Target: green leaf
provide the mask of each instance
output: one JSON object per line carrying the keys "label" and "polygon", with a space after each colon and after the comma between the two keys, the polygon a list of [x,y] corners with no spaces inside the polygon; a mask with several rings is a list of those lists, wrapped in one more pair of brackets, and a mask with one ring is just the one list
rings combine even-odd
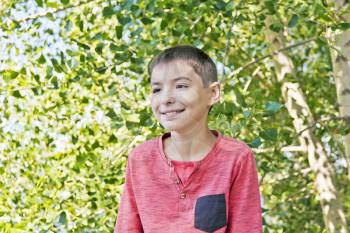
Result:
{"label": "green leaf", "polygon": [[104,44],[103,43],[99,43],[96,47],[95,50],[97,53],[101,55],[102,53],[103,47],[104,49]]}
{"label": "green leaf", "polygon": [[43,7],[43,1],[41,0],[35,0],[36,4],[40,7]]}
{"label": "green leaf", "polygon": [[54,33],[52,29],[46,29],[44,32],[50,35],[53,35]]}
{"label": "green leaf", "polygon": [[121,25],[117,25],[115,28],[116,33],[116,37],[119,39],[121,39],[123,34],[123,26]]}
{"label": "green leaf", "polygon": [[317,2],[314,8],[314,11],[316,16],[319,17],[325,14],[326,12],[326,8],[320,4],[318,3]]}
{"label": "green leaf", "polygon": [[275,128],[272,128],[265,130],[259,133],[259,136],[264,139],[272,141],[275,141],[277,138],[277,130]]}
{"label": "green leaf", "polygon": [[9,23],[10,25],[9,26],[10,30],[16,29],[21,27],[21,25],[19,21],[14,20],[10,21],[12,20],[8,21],[11,23]]}
{"label": "green leaf", "polygon": [[46,6],[50,8],[59,8],[60,5],[56,2],[46,2]]}
{"label": "green leaf", "polygon": [[115,63],[118,64],[118,65],[123,63],[129,60],[130,58],[129,56],[124,53],[115,53],[114,60],[115,58]]}
{"label": "green leaf", "polygon": [[78,26],[79,24],[79,30],[82,32],[84,32],[84,21],[80,20]]}
{"label": "green leaf", "polygon": [[121,8],[126,10],[130,10],[131,7],[133,3],[133,0],[126,0],[122,1],[123,3],[122,5],[121,3]]}
{"label": "green leaf", "polygon": [[38,60],[39,64],[44,64],[46,61],[45,57],[42,55],[41,55]]}
{"label": "green leaf", "polygon": [[226,114],[230,114],[230,113],[234,112],[235,105],[231,102],[227,101],[224,101],[222,104],[223,107],[222,112]]}
{"label": "green leaf", "polygon": [[36,96],[40,94],[41,94],[41,89],[39,88],[31,88],[31,89]]}
{"label": "green leaf", "polygon": [[297,24],[299,18],[298,15],[294,14],[293,15],[288,24],[288,27],[292,28],[290,27],[295,27]]}
{"label": "green leaf", "polygon": [[275,14],[276,12],[275,8],[276,2],[272,0],[268,0],[270,1],[265,1],[265,5],[267,10],[268,10],[269,14]]}
{"label": "green leaf", "polygon": [[35,73],[34,78],[39,85],[40,83],[40,77],[37,73],[36,75]]}
{"label": "green leaf", "polygon": [[139,36],[143,30],[142,26],[141,28],[140,26],[137,30],[131,33],[132,36]]}
{"label": "green leaf", "polygon": [[22,69],[18,72],[20,72],[20,74],[26,75],[27,73],[26,74],[26,70],[23,66]]}
{"label": "green leaf", "polygon": [[247,144],[252,148],[258,148],[262,143],[261,139],[259,138],[254,139],[251,143]]}
{"label": "green leaf", "polygon": [[149,24],[150,24],[154,21],[153,20],[147,17],[143,17],[141,20],[142,23],[146,25]]}
{"label": "green leaf", "polygon": [[113,52],[117,52],[122,50],[120,46],[113,43],[111,43],[109,47],[109,49]]}
{"label": "green leaf", "polygon": [[139,114],[133,113],[135,114],[129,114],[127,117],[127,122],[131,122],[138,123],[140,122]]}
{"label": "green leaf", "polygon": [[50,81],[50,82],[53,86],[53,89],[58,89],[58,80],[56,76],[54,76]]}
{"label": "green leaf", "polygon": [[243,115],[246,119],[247,118],[250,116],[250,111],[246,110],[244,112],[243,110]]}
{"label": "green leaf", "polygon": [[335,25],[333,25],[332,28],[331,26],[332,30],[340,29],[338,30],[344,31],[350,28],[350,22],[346,22],[348,23],[342,23]]}
{"label": "green leaf", "polygon": [[61,225],[65,225],[67,222],[67,216],[65,211],[62,211],[59,216],[59,220],[58,221]]}
{"label": "green leaf", "polygon": [[350,134],[350,126],[349,125],[345,125],[344,127],[339,130],[339,134],[343,136],[345,136],[349,134]]}
{"label": "green leaf", "polygon": [[277,102],[270,101],[265,105],[265,109],[269,112],[275,113],[279,111],[283,106],[283,105]]}
{"label": "green leaf", "polygon": [[141,124],[139,122],[127,121],[125,122],[125,126],[126,126],[128,130],[132,130],[134,128],[139,126]]}
{"label": "green leaf", "polygon": [[97,140],[95,140],[95,141],[91,146],[92,149],[97,149],[95,148],[101,147],[101,146]]}
{"label": "green leaf", "polygon": [[13,96],[19,98],[23,98],[23,97],[18,90],[17,90],[13,92],[12,95]]}
{"label": "green leaf", "polygon": [[77,45],[85,49],[89,50],[91,48],[89,46],[74,39],[72,39],[73,41],[77,43]]}
{"label": "green leaf", "polygon": [[63,72],[63,70],[61,66],[57,60],[53,58],[51,60],[53,67],[54,65],[54,70],[59,73],[62,72]]}
{"label": "green leaf", "polygon": [[[263,216],[262,219],[262,224],[263,226],[267,226],[268,225],[265,219],[265,216]],[[266,232],[268,231],[264,231],[264,233]]]}
{"label": "green leaf", "polygon": [[68,2],[71,0],[60,0],[62,4],[66,5],[70,3]]}
{"label": "green leaf", "polygon": [[126,103],[124,101],[120,101],[121,106],[123,109],[130,110],[130,106]]}
{"label": "green leaf", "polygon": [[74,143],[75,145],[78,141],[78,137],[73,135],[71,135],[73,145]]}
{"label": "green leaf", "polygon": [[63,52],[61,50],[60,55],[60,61],[62,66],[66,65],[65,64],[65,56]]}
{"label": "green leaf", "polygon": [[16,78],[19,74],[18,72],[11,70],[8,70],[4,71],[0,72],[0,73],[3,77],[5,82],[9,82],[11,80]]}
{"label": "green leaf", "polygon": [[104,66],[100,66],[102,67],[98,67],[95,71],[98,73],[103,74],[107,71],[108,67]]}
{"label": "green leaf", "polygon": [[328,42],[322,38],[320,37],[319,36],[316,40],[316,41],[319,46],[323,46],[327,47],[328,46]]}
{"label": "green leaf", "polygon": [[150,12],[153,12],[155,10],[156,6],[156,1],[155,0],[151,0],[146,2],[148,2],[148,3],[146,7],[146,10]]}
{"label": "green leaf", "polygon": [[106,6],[108,7],[104,7],[102,12],[104,17],[108,17],[107,18],[111,17],[114,13],[114,7],[112,6]]}
{"label": "green leaf", "polygon": [[113,133],[109,138],[108,141],[110,143],[114,143],[118,142],[117,136],[116,138]]}
{"label": "green leaf", "polygon": [[246,103],[244,97],[239,89],[235,88],[233,90],[238,103],[239,104],[244,107],[246,107],[247,104]]}
{"label": "green leaf", "polygon": [[70,31],[72,27],[72,21],[71,20],[67,20],[67,21],[65,25],[65,29],[66,31]]}
{"label": "green leaf", "polygon": [[225,7],[227,3],[223,2],[225,1],[220,0],[216,0],[215,3],[214,8],[219,11],[223,10]]}
{"label": "green leaf", "polygon": [[142,11],[139,7],[138,5],[133,4],[130,9],[130,10],[135,17],[138,17],[142,12]]}
{"label": "green leaf", "polygon": [[129,23],[130,21],[131,23],[131,18],[128,16],[124,17],[123,15],[119,14],[117,16],[118,21],[123,25],[125,25]]}
{"label": "green leaf", "polygon": [[119,119],[118,115],[115,113],[114,109],[110,108],[109,109],[109,110],[107,114],[105,115],[114,120],[115,120]]}
{"label": "green leaf", "polygon": [[88,160],[88,155],[84,154],[80,154],[77,156],[76,157],[75,167],[79,168],[84,166],[86,162],[87,158]]}
{"label": "green leaf", "polygon": [[279,23],[273,23],[275,24],[271,24],[269,28],[273,31],[278,33],[279,32],[283,29],[283,25]]}
{"label": "green leaf", "polygon": [[166,19],[162,19],[160,26],[160,27],[162,30],[168,25],[168,21]]}

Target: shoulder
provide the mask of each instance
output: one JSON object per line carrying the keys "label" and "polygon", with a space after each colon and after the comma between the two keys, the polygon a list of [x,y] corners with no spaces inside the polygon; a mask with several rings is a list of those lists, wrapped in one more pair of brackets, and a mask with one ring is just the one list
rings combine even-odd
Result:
{"label": "shoulder", "polygon": [[232,155],[233,156],[237,157],[238,160],[242,160],[240,159],[245,158],[252,156],[253,156],[253,152],[251,148],[244,141],[228,136],[223,136],[222,138],[221,147],[220,149],[225,152]]}
{"label": "shoulder", "polygon": [[223,136],[222,139],[222,148],[226,150],[239,150],[245,152],[251,151],[251,149],[247,144],[247,143],[241,140],[228,136]]}
{"label": "shoulder", "polygon": [[157,137],[150,139],[143,142],[139,144],[130,151],[128,158],[129,156],[130,160],[134,160],[136,159],[138,160],[145,157],[146,156],[151,154],[155,154],[158,149],[158,138],[160,137]]}

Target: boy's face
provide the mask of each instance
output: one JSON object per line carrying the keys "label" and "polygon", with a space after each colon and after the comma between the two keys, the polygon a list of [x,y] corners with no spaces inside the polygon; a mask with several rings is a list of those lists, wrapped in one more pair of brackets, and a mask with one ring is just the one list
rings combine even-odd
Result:
{"label": "boy's face", "polygon": [[167,63],[161,63],[155,66],[151,75],[151,85],[152,95],[151,102],[152,110],[156,118],[164,128],[170,131],[184,132],[193,128],[194,127],[207,127],[207,117],[210,106],[219,100],[219,94],[220,86],[218,82],[210,84],[208,88],[204,88],[202,80],[199,75],[197,75],[191,66],[182,60],[175,60]]}

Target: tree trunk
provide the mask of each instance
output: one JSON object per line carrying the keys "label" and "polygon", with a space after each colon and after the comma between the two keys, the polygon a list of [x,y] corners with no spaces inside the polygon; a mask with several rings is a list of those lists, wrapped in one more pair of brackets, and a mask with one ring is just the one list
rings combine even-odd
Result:
{"label": "tree trunk", "polygon": [[[278,80],[281,84],[283,98],[288,111],[293,120],[294,127],[297,132],[301,132],[299,138],[300,145],[304,147],[307,152],[309,165],[315,176],[315,187],[317,191],[317,196],[320,202],[322,209],[325,225],[330,233],[346,233],[347,229],[345,216],[340,198],[334,182],[334,172],[329,162],[323,145],[319,139],[314,136],[312,129],[307,127],[314,122],[312,114],[298,83],[287,81],[284,76],[288,73],[295,76],[292,60],[287,56],[286,52],[280,52],[275,54],[274,55],[273,60]],[[282,33],[277,33],[269,29],[274,20],[271,15],[266,18],[266,29],[265,34],[269,49],[273,52],[284,47],[284,38]]]}
{"label": "tree trunk", "polygon": [[[337,34],[335,32],[329,31],[329,42],[333,47],[335,49],[331,49],[331,53],[333,69],[333,73],[336,86],[337,94],[337,98],[339,106],[339,110],[340,116],[346,119],[347,124],[350,128],[350,29],[346,30]],[[344,155],[346,159],[347,163],[348,173],[348,177],[350,180],[350,133],[343,137],[344,145]],[[336,4],[336,8],[341,9],[345,7],[346,1],[332,1]],[[350,13],[346,14],[341,17],[344,22],[350,22]]]}

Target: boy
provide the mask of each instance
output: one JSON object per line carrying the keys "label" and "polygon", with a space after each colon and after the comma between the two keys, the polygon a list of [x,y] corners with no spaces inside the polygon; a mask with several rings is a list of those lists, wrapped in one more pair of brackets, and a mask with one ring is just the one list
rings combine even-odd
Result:
{"label": "boy", "polygon": [[149,73],[151,77],[152,93],[151,105],[154,116],[168,132],[152,140],[146,141],[131,151],[127,161],[124,190],[121,198],[115,230],[116,233],[193,233],[197,232],[234,233],[262,233],[262,223],[258,177],[253,153],[247,145],[239,140],[223,136],[219,131],[208,129],[208,114],[213,104],[220,100],[220,85],[217,80],[217,71],[215,65],[208,55],[199,49],[189,46],[181,45],[166,49],[153,59],[149,65]]}

